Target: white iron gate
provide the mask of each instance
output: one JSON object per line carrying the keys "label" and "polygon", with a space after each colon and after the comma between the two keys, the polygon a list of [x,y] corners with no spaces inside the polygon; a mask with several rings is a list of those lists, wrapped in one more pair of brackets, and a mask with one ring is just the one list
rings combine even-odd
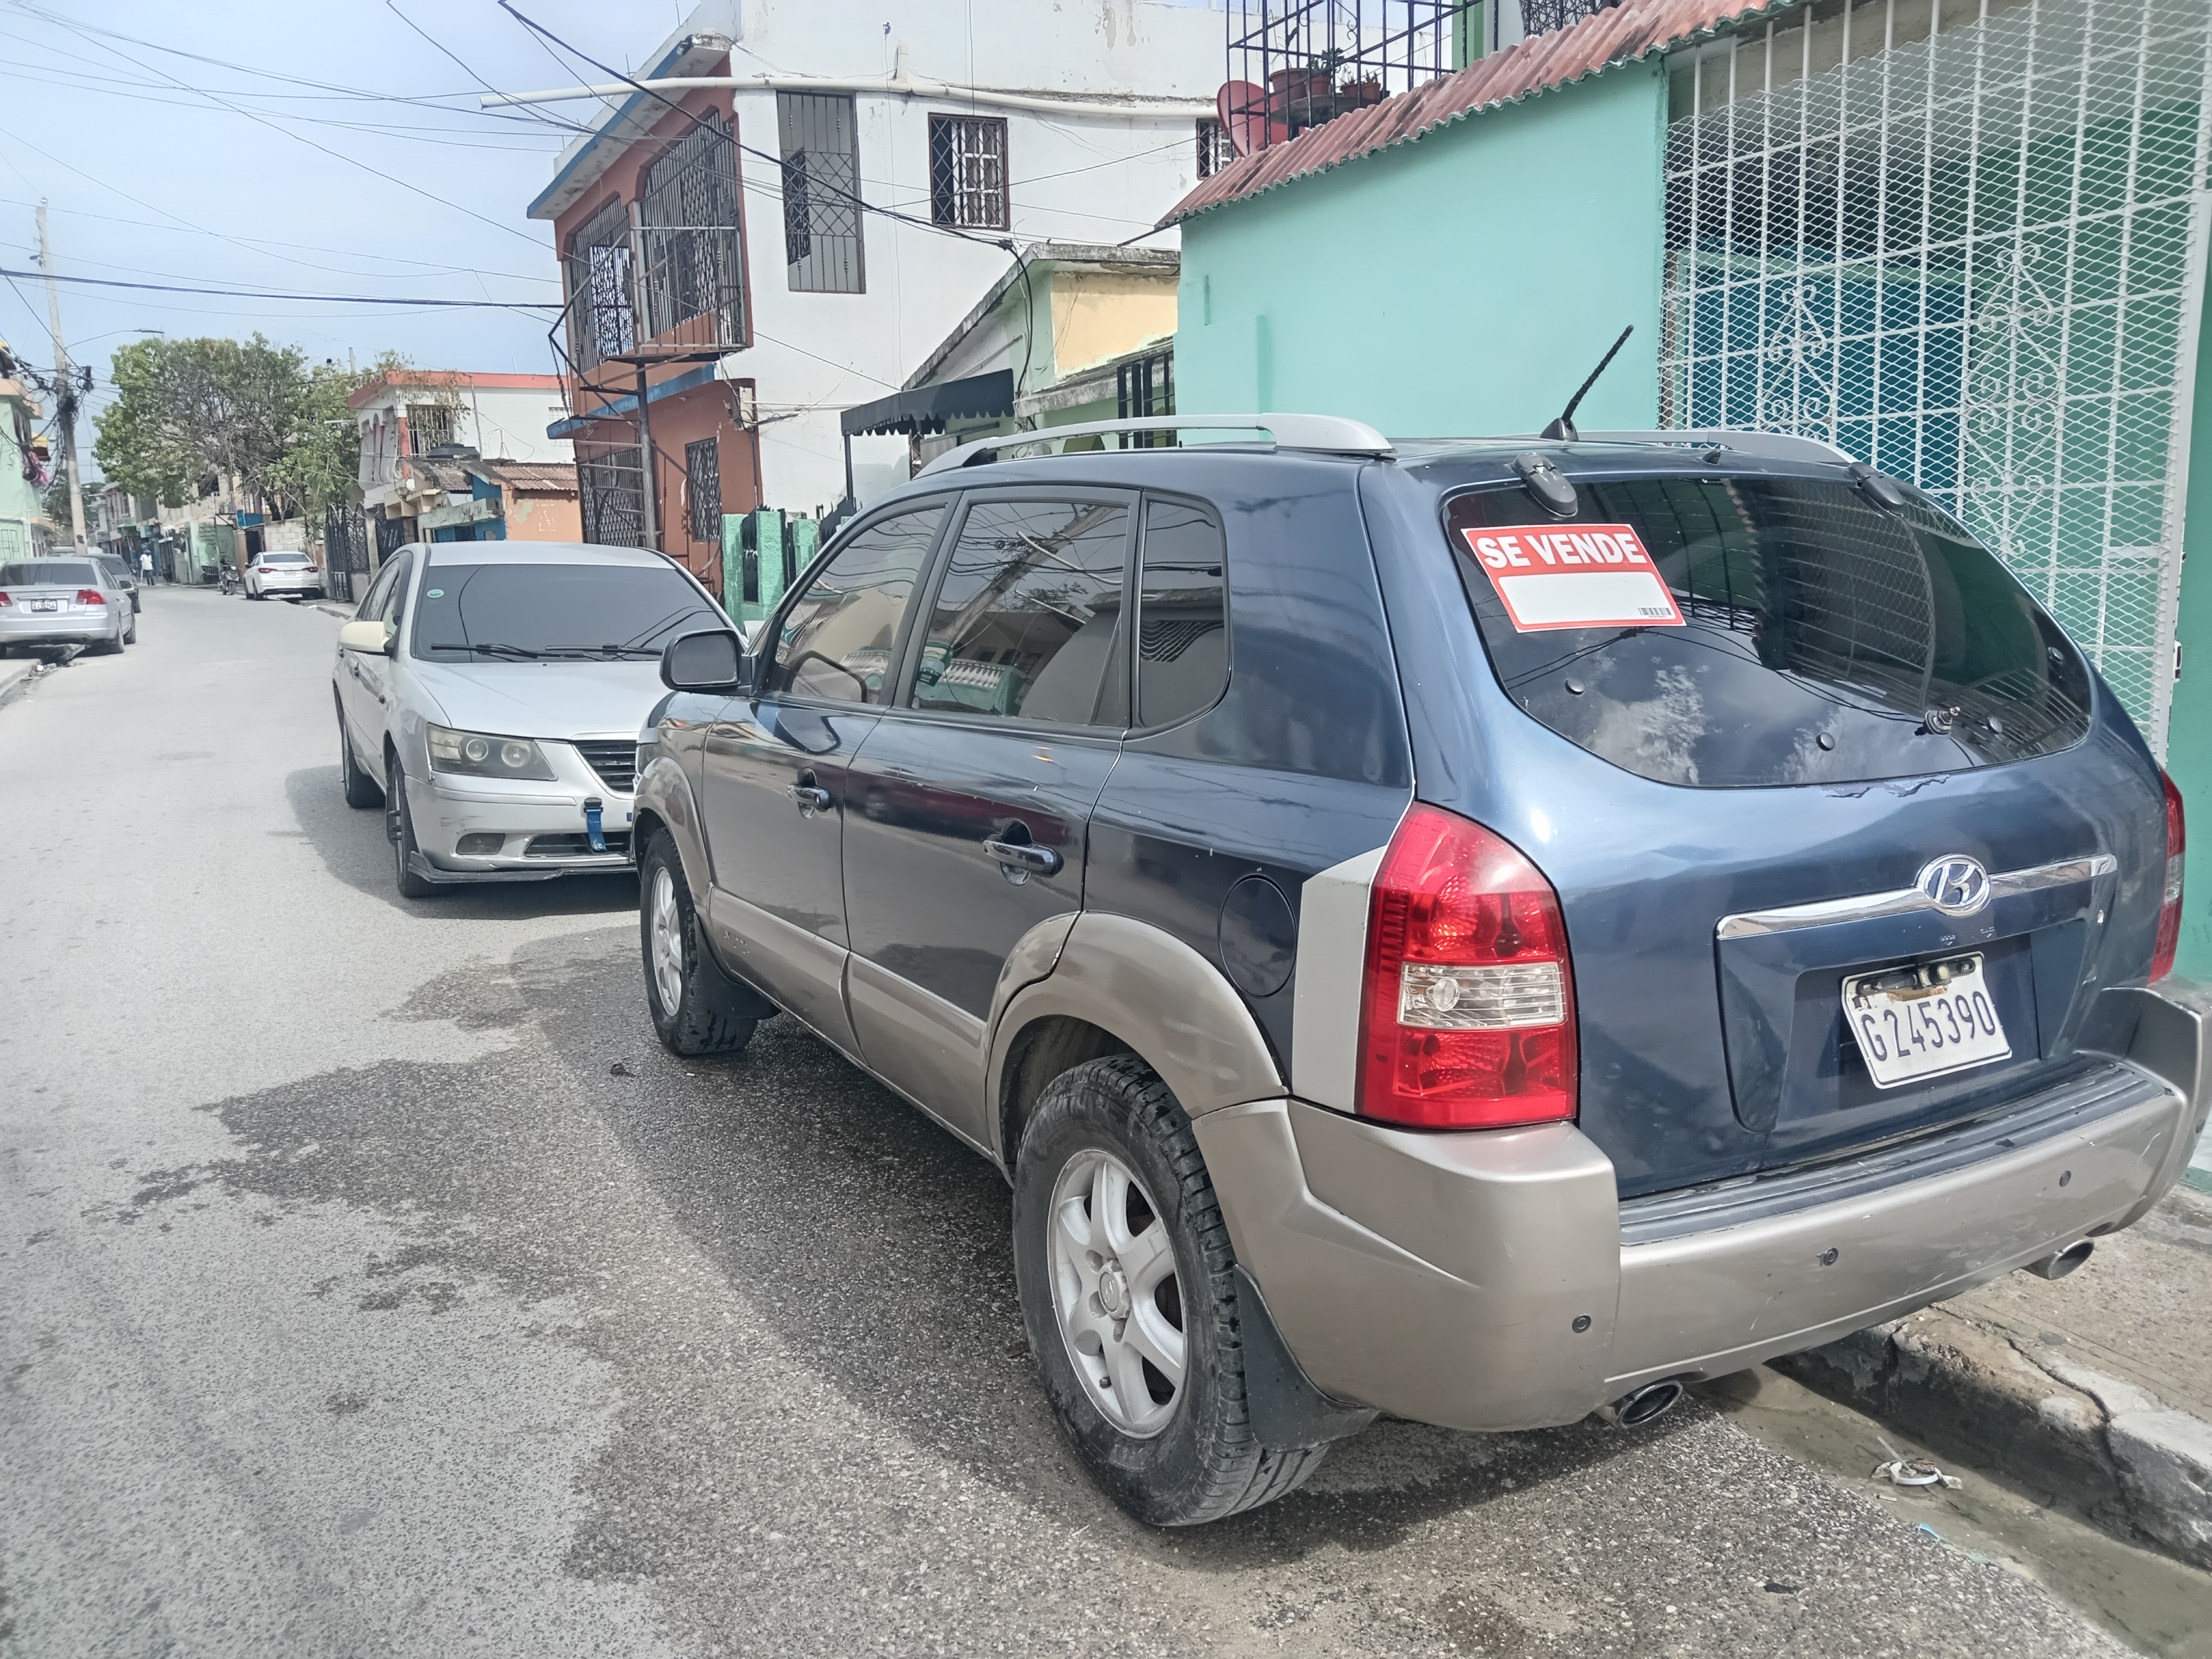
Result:
{"label": "white iron gate", "polygon": [[2212,11],[2209,0],[1822,0],[1670,61],[1662,417],[1669,425],[1753,427],[1815,435],[1929,490],[1989,542],[2088,651],[2162,756],[2171,694],[2191,400],[2206,266]]}

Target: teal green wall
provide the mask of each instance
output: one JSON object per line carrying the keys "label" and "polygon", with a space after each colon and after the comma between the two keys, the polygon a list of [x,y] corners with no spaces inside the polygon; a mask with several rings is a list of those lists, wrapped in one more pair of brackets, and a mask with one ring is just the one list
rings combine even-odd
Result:
{"label": "teal green wall", "polygon": [[2190,833],[2185,878],[2184,919],[2175,971],[2193,978],[2212,980],[2212,295],[2201,311],[2185,504],[2185,558],[2179,595],[2177,638],[2182,650],[2183,673],[2174,685],[2168,729],[2167,769],[2184,799]]}
{"label": "teal green wall", "polygon": [[1415,141],[1196,216],[1183,225],[1176,372],[1179,412],[1297,411],[1351,416],[1400,437],[1534,431],[1554,416],[1624,325],[1637,332],[1585,402],[1577,418],[1585,427],[1648,427],[1655,422],[1663,264],[1665,82],[1655,64],[1632,65],[1462,120]]}

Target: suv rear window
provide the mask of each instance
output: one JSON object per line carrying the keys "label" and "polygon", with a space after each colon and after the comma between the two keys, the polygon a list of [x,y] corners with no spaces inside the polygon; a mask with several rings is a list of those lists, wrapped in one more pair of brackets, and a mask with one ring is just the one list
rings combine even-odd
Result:
{"label": "suv rear window", "polygon": [[[1674,785],[1719,787],[1869,781],[1986,766],[2052,752],[2076,743],[2087,732],[2091,678],[2081,654],[1990,551],[1921,498],[1892,513],[1844,482],[1787,477],[1576,479],[1577,513],[1554,519],[1518,483],[1463,492],[1446,502],[1446,520],[1463,582],[1492,659],[1509,694],[1532,716],[1590,752],[1639,775]],[[1630,623],[1650,610],[1595,608],[1613,619],[1595,627],[1511,615],[1476,547],[1502,531],[1582,532],[1608,564],[1634,556],[1593,529],[1631,527],[1680,612],[1680,623]]]}

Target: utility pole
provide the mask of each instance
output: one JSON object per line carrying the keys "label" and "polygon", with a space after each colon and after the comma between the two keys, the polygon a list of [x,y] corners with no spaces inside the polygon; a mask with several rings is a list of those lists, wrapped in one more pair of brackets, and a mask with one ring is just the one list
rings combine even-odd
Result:
{"label": "utility pole", "polygon": [[64,463],[67,467],[73,544],[81,547],[87,544],[82,491],[76,434],[76,416],[78,402],[63,337],[58,286],[53,279],[46,203],[42,199],[37,210],[40,269],[46,276],[55,370],[57,407],[61,426]]}

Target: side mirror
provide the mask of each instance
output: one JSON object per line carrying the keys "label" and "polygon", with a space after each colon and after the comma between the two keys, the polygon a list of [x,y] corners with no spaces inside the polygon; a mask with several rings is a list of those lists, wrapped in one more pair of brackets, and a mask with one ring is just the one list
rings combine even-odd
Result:
{"label": "side mirror", "polygon": [[382,655],[386,650],[386,637],[382,622],[375,620],[354,620],[342,625],[337,636],[339,649]]}
{"label": "side mirror", "polygon": [[662,653],[659,678],[669,689],[678,691],[736,691],[744,688],[746,661],[740,641],[735,633],[719,629],[686,635],[668,644]]}

